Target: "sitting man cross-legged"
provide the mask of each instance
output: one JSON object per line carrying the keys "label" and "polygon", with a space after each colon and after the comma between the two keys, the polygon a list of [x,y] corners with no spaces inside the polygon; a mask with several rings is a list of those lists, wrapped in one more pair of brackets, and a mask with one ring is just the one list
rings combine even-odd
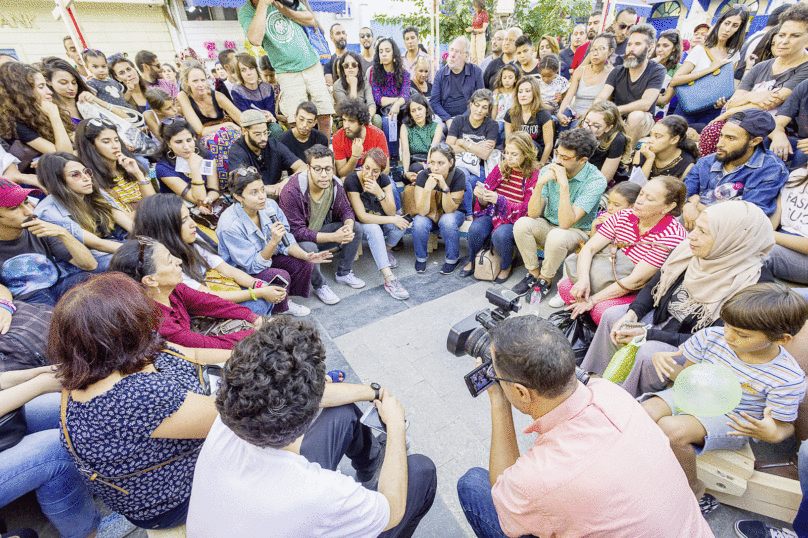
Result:
{"label": "sitting man cross-legged", "polygon": [[[588,239],[588,232],[597,213],[600,199],[607,186],[606,177],[587,160],[593,155],[598,144],[593,133],[589,129],[577,128],[561,133],[555,152],[555,163],[543,168],[529,201],[527,216],[515,221],[513,232],[515,241],[528,273],[512,290],[521,296],[527,294],[535,287],[542,301],[549,293],[552,280],[566,257]],[[540,264],[536,248],[544,249],[544,261]]]}
{"label": "sitting man cross-legged", "polygon": [[[309,253],[332,249],[340,249],[335,280],[357,289],[365,287],[365,282],[354,275],[352,266],[363,237],[363,229],[356,219],[341,181],[334,176],[334,154],[329,148],[317,145],[306,151],[308,169],[290,178],[280,195],[279,206],[288,219],[291,231],[301,248]],[[311,278],[311,284],[317,297],[326,304],[336,304],[340,299],[325,282],[319,267],[315,265]]]}
{"label": "sitting man cross-legged", "polygon": [[[375,538],[410,537],[434,501],[437,483],[435,463],[423,455],[407,456],[404,409],[396,399],[378,385],[331,384],[325,380],[325,347],[312,324],[281,316],[238,344],[225,367],[215,403],[220,416],[214,421],[197,460],[187,522],[188,538],[215,538],[271,536],[289,538],[345,536]],[[369,429],[360,423],[361,410],[352,402],[373,400],[387,429],[387,447],[383,452]],[[361,484],[335,470],[344,454],[350,458]]]}
{"label": "sitting man cross-legged", "polygon": [[[599,378],[583,384],[576,378],[574,352],[564,334],[549,322],[532,315],[504,319],[493,331],[491,377],[497,381],[487,389],[491,404],[492,431],[489,469],[471,468],[459,481],[457,487],[461,506],[477,537],[494,538],[531,536],[550,537],[713,538],[712,533],[700,510],[666,437],[634,399],[620,387]],[[535,420],[523,433],[537,433],[533,448],[520,456],[512,414],[513,408]]]}

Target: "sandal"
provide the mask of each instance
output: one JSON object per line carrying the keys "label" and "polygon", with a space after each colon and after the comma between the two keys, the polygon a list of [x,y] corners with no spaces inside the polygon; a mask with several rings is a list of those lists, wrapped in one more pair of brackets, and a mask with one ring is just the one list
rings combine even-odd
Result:
{"label": "sandal", "polygon": [[333,370],[326,373],[331,379],[333,383],[338,383],[343,382],[346,376],[344,371],[338,370]]}

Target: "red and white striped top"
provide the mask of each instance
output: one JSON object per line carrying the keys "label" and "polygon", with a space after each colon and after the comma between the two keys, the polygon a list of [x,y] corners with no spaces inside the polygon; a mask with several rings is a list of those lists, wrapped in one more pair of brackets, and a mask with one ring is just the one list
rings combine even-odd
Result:
{"label": "red and white striped top", "polygon": [[632,245],[639,242],[648,243],[660,243],[654,246],[644,244],[627,247],[623,249],[624,253],[636,264],[643,261],[660,269],[671,251],[687,237],[687,231],[676,219],[669,215],[664,216],[651,230],[640,236],[638,225],[638,219],[631,208],[620,210],[612,215],[598,227],[597,233],[613,242],[624,243]]}

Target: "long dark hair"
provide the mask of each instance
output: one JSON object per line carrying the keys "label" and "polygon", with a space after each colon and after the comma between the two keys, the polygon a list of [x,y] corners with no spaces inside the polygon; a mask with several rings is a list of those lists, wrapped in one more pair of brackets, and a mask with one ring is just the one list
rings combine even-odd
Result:
{"label": "long dark hair", "polygon": [[[38,72],[33,66],[16,62],[8,62],[0,66],[0,135],[8,139],[16,139],[18,136],[16,124],[20,123],[35,131],[39,136],[51,142],[55,142],[55,137],[53,129],[47,115],[43,112],[36,94],[34,84],[35,77]],[[63,119],[70,123],[69,119],[60,108],[60,114],[64,115]]]}
{"label": "long dark hair", "polygon": [[135,215],[132,236],[144,236],[152,238],[164,245],[172,255],[180,259],[184,273],[200,283],[204,283],[206,271],[212,269],[194,246],[198,246],[212,253],[215,253],[202,239],[198,238],[191,245],[182,240],[181,231],[182,225],[181,214],[184,203],[180,197],[172,193],[163,193],[147,197],[140,201]]}
{"label": "long dark hair", "polygon": [[131,66],[138,75],[138,85],[143,95],[147,90],[149,88],[132,61],[122,56],[115,56],[108,64],[109,72],[113,79],[122,84],[128,93],[128,88],[124,82],[118,79],[115,73],[115,66],[120,63],[126,63]]}
{"label": "long dark hair", "polygon": [[659,36],[657,41],[662,38],[663,38],[671,42],[673,46],[672,52],[663,65],[665,69],[669,71],[676,68],[680,61],[683,48],[682,40],[678,30],[674,29],[670,29],[662,32]]}
{"label": "long dark hair", "polygon": [[427,98],[421,92],[411,92],[410,98],[407,102],[404,112],[405,112],[403,122],[408,128],[412,128],[416,126],[415,122],[410,115],[410,107],[412,103],[418,103],[426,108],[425,126],[433,122],[433,111]]}
{"label": "long dark hair", "polygon": [[362,64],[360,55],[352,51],[348,51],[336,59],[337,67],[337,75],[342,88],[347,92],[349,88],[345,79],[344,67],[343,66],[345,60],[349,57],[354,59],[358,65],[357,88],[357,95],[361,94],[364,89],[366,81],[362,68]]}
{"label": "long dark hair", "polygon": [[372,70],[372,79],[373,83],[380,87],[385,85],[386,81],[386,71],[382,65],[379,56],[379,47],[382,43],[386,42],[390,43],[392,50],[394,72],[395,74],[395,84],[397,89],[401,88],[404,78],[404,71],[401,58],[400,51],[396,43],[390,38],[382,38],[378,43],[374,54]]}
{"label": "long dark hair", "polygon": [[691,155],[694,160],[698,160],[700,156],[697,143],[687,136],[689,125],[683,117],[676,115],[670,115],[661,119],[659,123],[667,128],[670,137],[678,136],[679,140],[677,147],[682,151]]}
{"label": "long dark hair", "polygon": [[[114,180],[118,175],[118,166],[117,162],[111,169],[94,145],[95,141],[104,130],[113,130],[118,137],[117,129],[111,122],[100,125],[91,119],[80,122],[76,128],[75,144],[79,159],[93,171],[93,181],[99,187],[106,190],[112,189],[115,184]],[[136,156],[121,141],[121,151],[123,155],[132,158]],[[137,177],[125,170],[121,170],[125,181],[138,181]],[[138,163],[144,173],[143,167]]]}
{"label": "long dark hair", "polygon": [[737,30],[728,40],[726,46],[729,57],[740,49],[745,39],[749,17],[749,10],[733,7],[725,12],[713,25],[705,39],[704,47],[708,49],[718,45],[718,31],[722,23],[728,18],[732,16],[739,16],[742,22]]}
{"label": "long dark hair", "polygon": [[767,31],[759,41],[755,48],[752,52],[756,57],[755,63],[756,65],[764,61],[774,58],[774,55],[772,49],[773,41],[776,35],[780,32],[781,25],[778,25]]}
{"label": "long dark hair", "polygon": [[176,164],[176,155],[170,157],[168,153],[170,151],[169,142],[173,137],[185,130],[187,130],[195,138],[195,144],[200,155],[205,155],[204,149],[194,129],[184,118],[178,116],[171,118],[167,118],[162,121],[160,125],[160,132],[161,144],[155,156],[156,161],[167,161],[173,168]]}
{"label": "long dark hair", "polygon": [[52,97],[53,101],[60,109],[63,124],[68,132],[72,132],[76,129],[73,124],[69,119],[69,112],[66,107],[66,104],[53,88],[52,83],[53,76],[60,71],[65,71],[75,78],[77,85],[77,93],[75,99],[77,100],[80,95],[85,92],[89,92],[94,95],[95,94],[74,67],[70,65],[67,61],[57,57],[49,57],[42,60],[42,67],[41,71],[49,87],[53,93]]}
{"label": "long dark hair", "polygon": [[109,235],[115,224],[111,206],[95,186],[90,194],[83,196],[76,193],[67,186],[65,176],[65,168],[68,162],[74,162],[85,166],[76,156],[63,152],[56,152],[43,154],[37,165],[36,172],[40,184],[59,202],[67,209],[75,221],[85,230],[98,234],[102,237]]}

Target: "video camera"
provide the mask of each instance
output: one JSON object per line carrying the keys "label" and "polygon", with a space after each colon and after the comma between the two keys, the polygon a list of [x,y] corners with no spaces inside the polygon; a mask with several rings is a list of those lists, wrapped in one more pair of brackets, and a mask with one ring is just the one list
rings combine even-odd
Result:
{"label": "video camera", "polygon": [[[481,310],[465,318],[451,327],[447,340],[447,350],[458,357],[467,354],[475,358],[481,358],[484,362],[463,377],[472,396],[476,397],[497,381],[493,377],[490,331],[513,312],[518,312],[520,308],[520,297],[511,290],[493,285],[486,292],[486,299],[495,307]],[[576,365],[575,375],[582,383],[587,384],[590,376]]]}

